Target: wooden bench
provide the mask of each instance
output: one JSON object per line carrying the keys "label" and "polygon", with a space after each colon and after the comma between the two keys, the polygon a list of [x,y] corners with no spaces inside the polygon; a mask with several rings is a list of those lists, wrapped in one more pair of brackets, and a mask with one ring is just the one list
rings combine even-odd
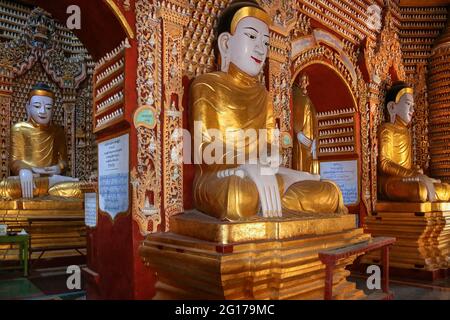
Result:
{"label": "wooden bench", "polygon": [[326,269],[324,300],[332,300],[333,294],[333,275],[334,269],[338,260],[380,249],[382,249],[383,270],[382,283],[382,288],[384,295],[380,298],[387,300],[393,299],[393,295],[389,290],[389,247],[395,243],[396,238],[390,237],[375,237],[368,241],[345,247],[336,249],[319,252],[319,258],[324,265],[325,263]]}

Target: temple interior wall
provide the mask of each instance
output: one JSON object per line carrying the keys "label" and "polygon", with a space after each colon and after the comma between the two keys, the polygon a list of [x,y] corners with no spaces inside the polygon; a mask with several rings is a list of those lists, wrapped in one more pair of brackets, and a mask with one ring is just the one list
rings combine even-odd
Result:
{"label": "temple interior wall", "polygon": [[[324,148],[324,160],[358,158],[361,184],[360,197],[362,205],[359,209],[371,212],[376,202],[377,127],[384,119],[383,103],[386,86],[399,79],[407,80],[416,87],[416,116],[411,130],[414,138],[414,163],[428,169],[430,160],[429,117],[427,94],[427,68],[434,41],[445,26],[448,10],[444,7],[400,7],[398,1],[358,0],[347,2],[332,0],[279,1],[261,0],[260,4],[267,10],[272,18],[270,51],[265,71],[261,76],[273,100],[275,118],[282,132],[292,137],[292,112],[291,87],[301,73],[309,73],[311,77],[310,94],[317,102],[318,111],[323,113],[355,108],[356,114],[354,132],[355,145],[353,151],[337,152],[327,156]],[[137,104],[125,107],[132,114],[138,107],[147,107],[154,112],[157,120],[154,128],[139,127],[132,133],[137,140],[136,163],[131,169],[133,213],[142,225],[143,233],[169,229],[169,217],[191,207],[190,182],[192,178],[192,167],[181,164],[175,160],[181,153],[172,137],[177,128],[188,128],[188,89],[192,78],[215,69],[214,28],[218,16],[229,0],[210,0],[158,1],[138,0],[123,10],[135,13],[136,22],[137,68]],[[30,16],[33,8],[1,0],[0,9],[8,18],[0,23],[2,51],[0,62],[2,69],[2,87],[1,112],[8,120],[2,120],[0,152],[2,159],[2,178],[9,174],[7,162],[10,126],[24,117],[24,94],[34,80],[49,81],[57,93],[57,109],[54,120],[66,128],[73,175],[85,179],[95,175],[97,165],[93,123],[93,86],[94,62],[79,40],[59,22],[54,23],[54,42],[46,44],[55,46],[71,66],[65,69],[56,55],[51,57],[55,62],[49,66],[43,59],[29,63],[25,59],[31,55],[24,47],[25,39],[32,32]],[[288,146],[282,149],[283,165],[292,166],[292,148]],[[80,83],[75,80],[81,71],[76,66],[80,60],[86,65],[86,75]],[[155,212],[148,217],[141,214],[145,210]],[[123,120],[131,124],[132,116],[127,115]],[[373,10],[378,8],[380,15],[376,17]],[[329,71],[337,77],[327,77]],[[72,77],[73,83],[63,82]]]}

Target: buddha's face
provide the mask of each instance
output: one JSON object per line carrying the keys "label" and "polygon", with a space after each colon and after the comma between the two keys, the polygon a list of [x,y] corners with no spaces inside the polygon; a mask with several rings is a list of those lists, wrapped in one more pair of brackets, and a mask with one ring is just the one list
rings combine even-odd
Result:
{"label": "buddha's face", "polygon": [[251,76],[257,76],[261,71],[267,56],[269,43],[269,29],[266,23],[254,17],[246,17],[240,20],[233,35],[227,32],[223,33],[219,36],[218,43],[222,61],[222,71],[227,71],[230,61],[242,71]]}
{"label": "buddha's face", "polygon": [[395,121],[396,117],[398,117],[402,120],[407,124],[411,123],[414,113],[414,98],[412,94],[406,92],[401,98],[398,103],[392,102],[388,102],[388,109],[392,123],[396,122]]}
{"label": "buddha's face", "polygon": [[33,119],[35,122],[41,125],[47,125],[50,123],[52,116],[53,104],[53,100],[51,97],[43,96],[32,96],[27,106],[27,110],[29,118]]}

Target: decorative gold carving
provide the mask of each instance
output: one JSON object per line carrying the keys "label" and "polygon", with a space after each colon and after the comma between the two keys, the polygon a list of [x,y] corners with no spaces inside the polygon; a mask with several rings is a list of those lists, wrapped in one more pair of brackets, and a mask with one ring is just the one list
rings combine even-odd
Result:
{"label": "decorative gold carving", "polygon": [[430,111],[431,115],[430,120],[431,164],[431,173],[445,182],[450,182],[450,153],[449,149],[450,139],[450,126],[449,122],[450,114],[450,66],[449,62],[450,58],[450,16],[446,28],[436,42],[432,53],[428,78]]}
{"label": "decorative gold carving", "polygon": [[371,196],[372,192],[371,185],[371,155],[373,151],[370,147],[370,111],[368,103],[368,86],[364,80],[361,71],[357,67],[357,94],[359,101],[360,127],[361,137],[361,198],[369,215],[372,213]]}
{"label": "decorative gold carving", "polygon": [[[291,81],[290,79],[291,75],[288,63],[281,63],[275,60],[269,60],[269,79],[268,77],[270,91],[269,92],[272,101],[274,118],[275,117],[276,125],[281,132],[291,132],[291,119],[290,100],[291,90],[290,85]],[[292,147],[287,148],[283,148],[280,150],[281,154],[282,166],[290,167],[292,163]]]}
{"label": "decorative gold carving", "polygon": [[146,0],[140,0],[135,3],[138,49],[137,91],[138,95],[138,107],[146,105],[154,108],[156,124],[154,129],[142,127],[136,128],[137,134],[137,166],[131,170],[133,219],[137,222],[141,233],[144,234],[161,231],[162,215],[161,199],[162,193],[161,124],[162,92],[162,63],[161,59],[162,45],[162,39],[161,18],[154,5]]}
{"label": "decorative gold carving", "polygon": [[367,1],[350,1],[328,0],[319,1],[313,0],[306,0],[302,1],[298,1],[300,4],[300,12],[308,17],[321,23],[337,33],[345,39],[357,45],[362,39],[367,38],[375,40],[377,34],[376,30],[372,30],[368,27],[369,13],[368,8],[372,3],[367,3]]}
{"label": "decorative gold carving", "polygon": [[163,23],[163,44],[164,52],[163,63],[166,67],[163,74],[164,91],[163,134],[163,165],[164,169],[163,176],[164,204],[163,202],[165,230],[169,230],[170,217],[176,214],[183,212],[183,156],[182,152],[183,138],[181,129],[183,128],[183,109],[181,103],[183,99],[184,89],[182,85],[182,70],[184,70],[182,51],[183,28],[188,25],[188,17],[186,13],[188,6],[187,1],[177,1],[177,6],[165,6],[161,3],[160,12]]}
{"label": "decorative gold carving", "polygon": [[218,16],[223,8],[231,1],[229,0],[215,0],[214,2],[207,0],[200,0],[196,1],[190,0],[189,22],[184,31],[183,42],[184,65],[186,66],[183,71],[190,79],[204,73],[214,71],[215,60],[214,45],[213,43],[215,35],[214,25]]}
{"label": "decorative gold carving", "polygon": [[411,78],[414,88],[415,111],[412,126],[413,150],[413,155],[414,165],[426,170],[429,168],[429,146],[428,127],[429,111],[428,98],[427,78],[426,64],[421,64],[417,66],[417,73],[415,77]]}

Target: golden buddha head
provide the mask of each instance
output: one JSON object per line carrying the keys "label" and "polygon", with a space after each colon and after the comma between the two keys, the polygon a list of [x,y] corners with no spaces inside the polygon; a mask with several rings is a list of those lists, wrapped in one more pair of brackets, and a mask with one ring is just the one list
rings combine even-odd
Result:
{"label": "golden buddha head", "polygon": [[54,99],[54,94],[51,89],[48,85],[42,83],[38,83],[30,91],[28,103],[26,107],[28,117],[28,121],[32,121],[31,120],[40,125],[47,125],[51,122],[52,116],[53,107]]}
{"label": "golden buddha head", "polygon": [[252,0],[246,0],[244,1],[233,1],[223,12],[218,21],[217,34],[217,47],[220,53],[220,63],[222,71],[227,72],[230,63],[233,63],[237,68],[251,76],[257,76],[261,71],[268,54],[269,38],[269,26],[270,20],[268,15],[257,3]]}
{"label": "golden buddha head", "polygon": [[393,123],[399,118],[406,124],[409,124],[412,120],[414,112],[414,93],[413,89],[404,82],[396,82],[388,91],[386,97],[386,104],[388,113],[390,118],[390,122]]}

